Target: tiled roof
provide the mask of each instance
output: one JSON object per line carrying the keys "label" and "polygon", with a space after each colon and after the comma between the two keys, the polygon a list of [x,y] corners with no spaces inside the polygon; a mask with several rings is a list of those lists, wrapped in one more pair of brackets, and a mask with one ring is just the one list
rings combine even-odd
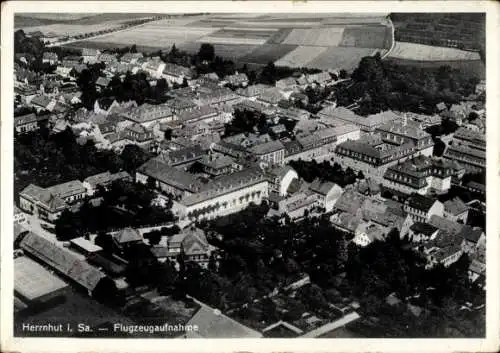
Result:
{"label": "tiled roof", "polygon": [[271,86],[263,84],[258,84],[254,85],[251,85],[247,87],[238,89],[236,91],[237,94],[241,96],[248,97],[255,97],[261,95],[267,89],[271,88]]}
{"label": "tiled roof", "polygon": [[158,159],[167,164],[175,166],[175,165],[203,158],[202,157],[206,153],[197,145],[192,147],[188,147],[172,151],[163,152]]}
{"label": "tiled roof", "polygon": [[197,325],[200,329],[197,331],[189,331],[188,335],[194,334],[195,337],[210,338],[257,338],[262,337],[261,333],[245,326],[215,310],[207,306],[203,305],[201,307],[192,318],[188,321],[187,325]]}
{"label": "tiled roof", "polygon": [[407,203],[410,207],[426,212],[437,202],[435,199],[418,194],[412,194],[407,201]]}
{"label": "tiled roof", "polygon": [[438,228],[434,226],[427,223],[419,222],[417,222],[410,226],[410,229],[414,232],[419,234],[423,234],[427,236],[431,235],[438,230]]}
{"label": "tiled roof", "polygon": [[406,123],[400,120],[396,122],[397,116],[392,121],[383,125],[377,129],[384,132],[392,132],[392,133],[409,137],[413,139],[420,139],[432,136],[424,130],[422,128],[421,124],[412,120],[408,120]]}
{"label": "tiled roof", "polygon": [[251,152],[258,155],[263,155],[275,152],[280,150],[284,150],[284,147],[282,143],[278,140],[273,140],[275,141],[271,141],[260,144],[255,145],[250,148],[250,152]]}
{"label": "tiled roof", "polygon": [[48,106],[52,101],[53,100],[49,97],[44,95],[40,95],[33,97],[31,101],[31,104],[35,104],[42,107],[47,108]]}
{"label": "tiled roof", "polygon": [[137,170],[139,172],[158,180],[161,182],[186,190],[193,192],[198,189],[198,183],[196,179],[193,175],[176,168],[170,166],[163,162],[157,158],[153,158],[147,162]]}
{"label": "tiled roof", "polygon": [[187,109],[196,107],[196,104],[192,101],[185,98],[174,98],[169,100],[168,100],[163,104],[166,106],[174,110],[183,109]]}
{"label": "tiled roof", "polygon": [[66,206],[66,204],[60,197],[49,192],[47,190],[33,184],[31,184],[21,191],[20,196],[26,197],[34,202],[40,202],[51,211],[55,212],[64,209]]}
{"label": "tiled roof", "polygon": [[166,105],[153,105],[146,103],[142,105],[131,109],[131,110],[123,112],[122,114],[126,119],[141,123],[147,122],[173,116],[172,110]]}
{"label": "tiled roof", "polygon": [[258,100],[272,104],[276,104],[281,100],[285,97],[284,96],[279,89],[275,87],[272,87],[265,90],[259,95]]}
{"label": "tiled roof", "polygon": [[40,236],[33,233],[28,233],[21,242],[21,248],[49,266],[62,273],[89,290],[94,290],[101,279],[105,277],[103,273],[89,264],[83,259],[73,252],[58,245]]}
{"label": "tiled roof", "polygon": [[77,180],[73,180],[65,183],[55,185],[48,188],[45,190],[52,194],[64,199],[64,198],[78,194],[85,193],[85,189],[81,181]]}
{"label": "tiled roof", "polygon": [[341,187],[336,184],[332,182],[328,181],[323,181],[318,178],[313,181],[309,187],[313,192],[326,196],[332,189],[336,189],[340,191],[341,193],[342,189]]}
{"label": "tiled roof", "polygon": [[82,51],[82,56],[96,56],[101,52],[95,49],[87,48],[83,48]]}
{"label": "tiled roof", "polygon": [[361,207],[366,198],[365,196],[354,191],[350,190],[345,190],[339,198],[335,204],[335,208],[341,211],[347,212],[353,214],[355,214]]}
{"label": "tiled roof", "polygon": [[137,230],[129,227],[127,227],[118,232],[113,235],[113,237],[118,243],[122,244],[131,242],[135,242],[142,241],[143,238]]}
{"label": "tiled roof", "polygon": [[178,115],[178,119],[183,122],[196,121],[201,120],[204,118],[213,116],[217,114],[217,109],[214,108],[207,105],[205,105],[190,111],[186,111],[182,112]]}
{"label": "tiled roof", "polygon": [[170,63],[166,63],[164,68],[163,71],[164,74],[168,74],[174,76],[185,76],[186,78],[190,78],[193,76],[193,72],[190,68]]}
{"label": "tiled roof", "polygon": [[199,162],[204,165],[208,166],[212,168],[218,169],[230,166],[234,163],[234,161],[231,157],[223,155],[219,155],[213,156],[205,155]]}
{"label": "tiled roof", "polygon": [[16,127],[31,123],[35,122],[38,120],[36,115],[33,113],[25,115],[21,116],[18,116],[14,117],[14,124]]}
{"label": "tiled roof", "polygon": [[97,79],[96,84],[97,85],[107,87],[111,81],[109,78],[106,78],[101,76]]}
{"label": "tiled roof", "polygon": [[434,216],[433,214],[428,222],[431,226],[432,225],[449,234],[459,234],[462,230],[464,226],[464,225],[448,219],[446,218],[435,215]]}
{"label": "tiled roof", "polygon": [[473,228],[467,225],[465,226],[464,226],[459,234],[461,236],[465,239],[470,242],[477,243],[481,236],[482,236],[483,232],[480,228]]}
{"label": "tiled roof", "polygon": [[444,202],[444,209],[445,211],[454,215],[459,215],[467,211],[468,209],[467,205],[460,199],[460,198],[456,197],[451,200]]}
{"label": "tiled roof", "polygon": [[106,184],[118,179],[131,179],[131,176],[126,172],[120,172],[115,174],[111,174],[109,171],[105,171],[107,172],[100,173],[86,178],[84,181],[85,182],[89,183],[94,189],[97,185],[101,185]]}
{"label": "tiled roof", "polygon": [[209,250],[209,244],[206,237],[204,232],[200,228],[196,228],[193,230],[189,230],[185,236],[182,241],[182,245],[184,252],[187,256],[199,254],[206,254]]}

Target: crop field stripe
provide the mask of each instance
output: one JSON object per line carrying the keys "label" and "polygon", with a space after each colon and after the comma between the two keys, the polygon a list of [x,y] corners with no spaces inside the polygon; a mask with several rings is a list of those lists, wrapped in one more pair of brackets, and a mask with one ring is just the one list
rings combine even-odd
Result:
{"label": "crop field stripe", "polygon": [[273,62],[279,59],[284,56],[288,53],[297,48],[297,45],[273,44],[264,44],[259,46],[254,50],[248,54],[240,58],[240,62],[244,62],[258,64],[266,64],[269,62]]}
{"label": "crop field stripe", "polygon": [[326,28],[296,29],[293,29],[290,33],[282,42],[284,44],[290,44],[310,46],[337,46],[342,39],[343,33],[343,28],[339,27],[328,27]]}
{"label": "crop field stripe", "polygon": [[476,52],[471,52],[453,48],[432,46],[428,45],[402,42],[396,42],[394,48],[389,55],[392,58],[406,59],[410,60],[425,61],[450,61],[473,60],[479,60],[481,56]]}
{"label": "crop field stripe", "polygon": [[327,47],[300,46],[293,50],[280,59],[275,62],[275,65],[280,66],[300,67],[304,67],[308,63],[328,49]]}
{"label": "crop field stripe", "polygon": [[331,47],[307,63],[307,66],[324,70],[329,69],[342,69],[351,70],[356,67],[361,59],[366,56],[371,56],[381,49],[371,48],[338,47]]}
{"label": "crop field stripe", "polygon": [[238,44],[257,45],[261,45],[265,43],[266,39],[244,38],[229,38],[209,36],[205,36],[196,40],[198,42],[210,43],[215,44]]}

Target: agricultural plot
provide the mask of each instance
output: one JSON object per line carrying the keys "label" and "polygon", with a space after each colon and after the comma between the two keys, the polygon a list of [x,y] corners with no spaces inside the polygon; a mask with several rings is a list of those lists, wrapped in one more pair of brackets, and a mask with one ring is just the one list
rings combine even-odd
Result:
{"label": "agricultural plot", "polygon": [[283,40],[283,44],[303,45],[314,46],[337,46],[343,38],[343,34],[344,28],[340,27],[320,27],[322,28],[298,29],[293,29],[287,37]]}
{"label": "agricultural plot", "polygon": [[167,47],[184,42],[194,41],[214,31],[213,29],[209,28],[185,27],[165,27],[154,25],[146,25],[141,27],[136,27],[129,30],[117,32],[92,39],[92,41],[99,42],[114,43],[118,46],[123,45],[129,45],[138,44],[142,45],[162,48]]}
{"label": "agricultural plot", "polygon": [[249,29],[229,28],[225,28],[211,34],[211,36],[222,38],[244,38],[259,39],[263,39],[267,40],[267,39],[278,30],[272,29],[273,30],[262,29],[256,28],[258,29]]}
{"label": "agricultural plot", "polygon": [[[215,53],[218,56],[226,59],[230,59],[234,60],[246,55],[256,49],[258,46],[254,45],[238,44],[219,44],[215,43],[217,44],[213,44]],[[175,46],[182,50],[191,53],[197,53],[202,43],[200,42],[185,42]]]}
{"label": "agricultural plot", "polygon": [[283,42],[292,31],[294,29],[290,28],[285,28],[287,29],[280,29],[277,31],[270,37],[269,38],[267,42],[269,44],[279,44]]}
{"label": "agricultural plot", "polygon": [[240,38],[234,37],[224,37],[210,36],[206,36],[195,40],[200,43],[223,44],[230,44],[241,45],[239,44],[248,45],[260,45],[265,43],[267,39],[252,38],[238,37]]}
{"label": "agricultural plot", "polygon": [[478,52],[466,51],[454,48],[443,47],[439,47],[421,44],[402,42],[397,42],[389,55],[390,58],[413,60],[420,61],[456,61],[481,60]]}
{"label": "agricultural plot", "polygon": [[39,31],[45,34],[52,33],[59,36],[72,36],[92,32],[111,29],[119,27],[120,23],[100,23],[102,24],[91,25],[69,24],[55,24],[38,26],[28,27],[24,27],[23,30],[27,33]]}
{"label": "agricultural plot", "polygon": [[308,63],[312,61],[324,52],[329,48],[325,47],[300,46],[293,50],[275,62],[276,67],[277,66],[302,67],[306,67]]}
{"label": "agricultural plot", "polygon": [[240,61],[243,62],[261,64],[266,64],[269,62],[273,62],[279,59],[298,47],[296,45],[276,44],[264,44],[259,46],[254,50],[248,54],[240,58]]}
{"label": "agricultural plot", "polygon": [[368,48],[390,48],[391,44],[391,28],[384,26],[364,26],[360,27],[346,27],[343,32],[343,37],[339,45],[347,47]]}
{"label": "agricultural plot", "polygon": [[361,59],[366,56],[371,56],[381,49],[365,48],[339,47],[330,47],[312,60],[308,62],[305,66],[322,70],[335,69],[340,69],[351,70],[357,67]]}
{"label": "agricultural plot", "polygon": [[443,66],[448,66],[454,69],[460,70],[463,73],[472,77],[477,77],[480,79],[486,79],[486,69],[484,63],[480,60],[466,60],[458,61],[454,60],[450,61],[419,61],[415,60],[399,59],[388,57],[386,60],[391,63],[396,65],[405,66],[418,67],[422,68],[437,69]]}

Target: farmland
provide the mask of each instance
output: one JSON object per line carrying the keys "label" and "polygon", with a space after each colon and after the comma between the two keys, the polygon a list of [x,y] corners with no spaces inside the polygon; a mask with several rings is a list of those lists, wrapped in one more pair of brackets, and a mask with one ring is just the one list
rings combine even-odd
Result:
{"label": "farmland", "polygon": [[444,47],[439,47],[421,44],[401,42],[397,42],[389,55],[390,58],[403,59],[422,61],[453,61],[476,60],[480,60],[480,57],[478,53],[473,51],[467,51],[454,48]]}
{"label": "farmland", "polygon": [[370,55],[379,50],[390,48],[392,43],[391,30],[385,15],[373,14],[364,16],[345,14],[340,15],[330,14],[297,14],[217,14],[170,18],[150,22],[144,25],[70,44],[73,48],[85,45],[101,49],[123,47],[136,44],[138,48],[157,48],[157,50],[169,50],[174,43],[179,49],[192,53],[196,53],[202,43],[214,44],[216,55],[248,64],[264,65],[271,61],[278,65],[298,67],[316,65],[323,69],[353,68],[363,55]]}

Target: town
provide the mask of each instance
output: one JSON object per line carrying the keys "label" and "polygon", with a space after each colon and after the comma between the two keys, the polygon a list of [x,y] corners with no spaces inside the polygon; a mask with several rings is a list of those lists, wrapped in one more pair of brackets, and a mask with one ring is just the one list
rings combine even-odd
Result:
{"label": "town", "polygon": [[15,335],[41,335],[22,331],[22,325],[39,324],[63,317],[75,327],[83,322],[95,329],[74,335],[104,336],[115,325],[197,325],[198,331],[122,334],[126,337],[324,337],[337,338],[408,337],[485,337],[486,110],[484,77],[470,77],[447,65],[435,70],[413,69],[388,63],[378,53],[362,58],[355,70],[299,68],[274,65],[242,65],[220,56],[212,44],[202,42],[194,55],[173,46],[156,52],[143,52],[133,46],[104,50],[58,46],[41,32],[15,31],[14,109],[14,239]]}

